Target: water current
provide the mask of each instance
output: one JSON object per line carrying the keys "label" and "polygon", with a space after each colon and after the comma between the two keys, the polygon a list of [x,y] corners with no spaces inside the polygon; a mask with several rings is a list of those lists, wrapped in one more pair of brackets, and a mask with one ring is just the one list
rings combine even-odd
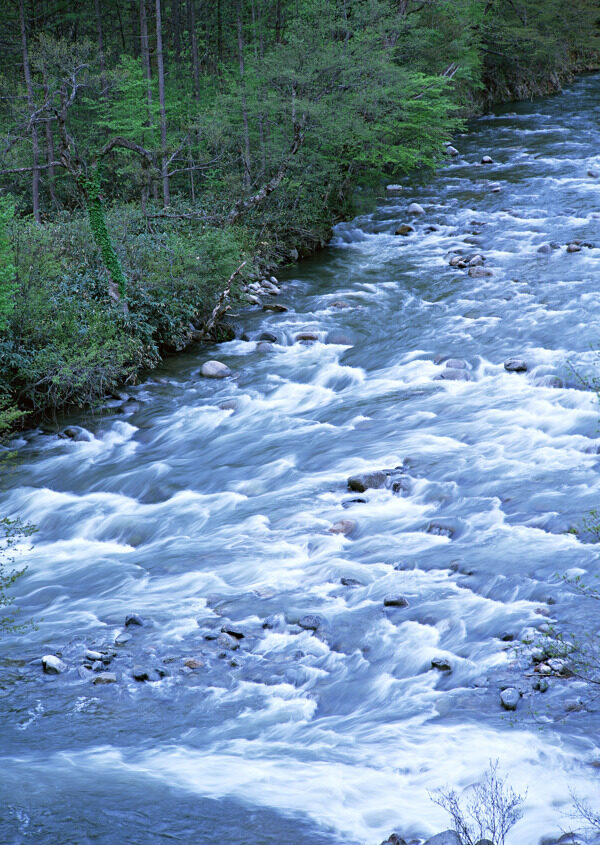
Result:
{"label": "water current", "polygon": [[[551,679],[548,693],[537,692],[513,645],[549,620],[594,625],[593,610],[559,576],[598,573],[598,549],[572,532],[600,495],[600,407],[578,376],[599,372],[600,247],[567,253],[567,242],[600,240],[599,183],[587,173],[600,166],[600,75],[581,78],[560,96],[506,107],[473,122],[467,135],[454,140],[461,152],[428,181],[406,181],[399,196],[383,198],[374,211],[337,226],[329,248],[287,273],[280,315],[252,309],[238,319],[248,338],[177,355],[131,393],[134,400],[70,420],[85,429],[80,440],[65,439],[37,430],[16,441],[19,460],[0,496],[1,511],[37,524],[26,575],[13,588],[23,618],[36,620],[37,628],[4,640],[0,689],[0,841],[4,843],[267,843],[376,845],[393,830],[422,839],[449,826],[445,813],[428,796],[437,787],[467,788],[496,758],[517,791],[527,791],[523,816],[509,842],[531,845],[565,827],[571,789],[598,805],[599,709],[579,681]],[[97,685],[79,674],[86,649],[108,649],[125,632],[110,665],[117,683]],[[401,488],[348,492],[349,475],[403,466]],[[448,263],[454,249],[481,253],[492,275],[473,275]],[[200,378],[200,366],[211,357],[227,363],[234,374],[221,382]],[[498,695],[507,682],[524,692],[515,713],[502,710]],[[56,676],[43,674],[39,658],[59,651],[69,669]],[[468,381],[443,379],[447,358],[461,359]],[[502,363],[512,355],[525,359],[527,372],[507,372]],[[320,617],[317,631],[296,624],[307,614]],[[123,628],[128,612],[137,612],[146,624]],[[409,606],[385,607],[384,598],[401,594]],[[154,680],[137,682],[131,672],[140,664]],[[408,203],[420,202],[426,214],[410,219]],[[451,672],[431,668],[434,657],[449,661]],[[221,628],[244,636],[222,645]],[[405,222],[417,230],[405,237],[393,234]],[[276,335],[276,343],[256,342],[265,330]],[[315,333],[317,341],[296,341],[299,333]],[[329,531],[341,519],[348,534]],[[574,695],[585,702],[567,713]]]}

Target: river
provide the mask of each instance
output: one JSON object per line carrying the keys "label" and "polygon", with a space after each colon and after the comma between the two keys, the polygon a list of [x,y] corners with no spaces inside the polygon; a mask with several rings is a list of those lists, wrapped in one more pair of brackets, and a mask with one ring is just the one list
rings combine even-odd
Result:
{"label": "river", "polygon": [[[251,311],[239,317],[243,338],[173,357],[145,383],[128,391],[134,400],[69,420],[86,430],[78,441],[30,431],[14,444],[20,460],[1,491],[1,512],[31,520],[39,529],[23,559],[29,570],[13,589],[23,619],[34,619],[37,628],[2,640],[0,743],[0,840],[4,843],[274,843],[376,845],[392,831],[423,838],[450,826],[428,793],[440,787],[466,788],[495,760],[525,798],[524,814],[508,842],[531,845],[569,825],[570,789],[599,806],[598,708],[583,682],[551,678],[548,692],[534,692],[530,663],[514,645],[548,622],[594,625],[593,607],[560,577],[595,578],[599,549],[572,532],[600,499],[600,407],[579,377],[599,372],[600,248],[565,251],[571,240],[599,241],[599,183],[587,170],[600,168],[600,75],[582,77],[560,96],[505,107],[472,122],[469,133],[453,141],[461,152],[428,181],[406,180],[399,196],[383,198],[374,211],[337,226],[329,248],[283,275],[285,314]],[[401,489],[347,490],[351,474],[400,467]],[[87,649],[110,650],[120,635],[109,666],[117,683],[92,684],[93,673],[79,672]],[[472,275],[448,264],[454,248],[482,254],[492,275]],[[230,365],[234,376],[219,382],[199,377],[200,366],[211,357]],[[43,674],[39,659],[59,651],[69,670],[59,675]],[[523,691],[516,712],[503,711],[498,694],[508,684]],[[469,378],[443,379],[446,358],[457,358]],[[512,355],[526,360],[527,372],[507,372],[502,363]],[[406,212],[410,202],[419,202],[426,213],[412,219]],[[318,616],[318,630],[296,624],[307,615]],[[384,606],[384,598],[402,595],[408,606]],[[134,681],[134,666],[147,669],[151,681]],[[448,660],[451,672],[431,668],[433,658]],[[142,616],[143,626],[123,624],[131,611]],[[264,330],[276,334],[276,344],[255,341]],[[405,222],[417,230],[406,237],[393,234]],[[315,333],[317,341],[296,341],[300,333]],[[329,531],[342,519],[345,534]]]}

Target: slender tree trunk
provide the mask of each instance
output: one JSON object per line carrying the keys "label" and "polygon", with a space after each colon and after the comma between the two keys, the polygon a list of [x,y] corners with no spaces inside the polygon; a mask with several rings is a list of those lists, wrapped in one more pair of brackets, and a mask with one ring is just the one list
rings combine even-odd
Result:
{"label": "slender tree trunk", "polygon": [[[31,127],[33,160],[32,177],[32,202],[34,219],[37,223],[41,223],[40,198],[39,142],[37,124],[32,120]],[[28,106],[31,114],[33,114],[34,108],[34,100],[28,49],[24,5],[24,0],[19,0],[20,23],[21,29],[22,46],[24,75],[26,84]]]}
{"label": "slender tree trunk", "polygon": [[177,78],[180,79],[181,75],[181,29],[180,0],[172,0],[172,10],[173,46]]}
{"label": "slender tree trunk", "polygon": [[223,49],[222,48],[222,27],[221,4],[221,0],[216,0],[216,12],[217,34],[217,64],[221,62],[222,58]]}
{"label": "slender tree trunk", "polygon": [[[146,80],[146,94],[148,113],[147,125],[152,136],[154,127],[153,110],[152,79],[147,20],[146,5],[145,0],[140,0],[139,8],[140,16],[140,43],[142,58]],[[157,199],[157,187],[150,171],[148,177],[148,193],[152,188],[154,198]],[[150,147],[155,144],[151,138]]]}
{"label": "slender tree trunk", "polygon": [[[47,161],[48,165],[48,187],[52,203],[55,208],[59,208],[60,204],[56,196],[55,189],[55,167],[50,163],[55,161],[54,137],[53,132],[53,124],[49,119],[45,124]],[[46,69],[44,64],[43,69],[44,96],[47,101],[49,94]]]}
{"label": "slender tree trunk", "polygon": [[94,0],[97,32],[97,39],[101,78],[101,86],[103,95],[106,91],[107,87],[106,70],[103,36],[101,12],[100,5],[100,0]]}
{"label": "slender tree trunk", "polygon": [[242,158],[243,160],[243,180],[245,189],[248,190],[250,186],[250,153],[249,130],[247,104],[245,87],[244,48],[241,8],[240,0],[236,2],[237,24],[237,32],[239,63],[241,95],[243,130],[244,135],[243,140],[244,145]]}
{"label": "slender tree trunk", "polygon": [[161,168],[163,192],[163,201],[166,208],[170,203],[169,179],[167,169],[167,135],[165,101],[165,88],[163,55],[162,32],[161,4],[160,0],[156,0],[156,50],[158,77],[159,93],[160,119],[161,143]]}
{"label": "slender tree trunk", "polygon": [[190,45],[192,61],[193,75],[193,84],[194,98],[198,103],[200,94],[199,75],[199,63],[198,48],[196,28],[196,19],[195,0],[186,0],[189,33],[190,37]]}

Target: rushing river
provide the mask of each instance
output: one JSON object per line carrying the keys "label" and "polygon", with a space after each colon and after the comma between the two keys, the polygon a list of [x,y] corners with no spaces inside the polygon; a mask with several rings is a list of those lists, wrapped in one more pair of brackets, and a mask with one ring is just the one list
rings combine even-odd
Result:
{"label": "rushing river", "polygon": [[[600,181],[587,175],[600,165],[600,76],[588,76],[559,96],[503,109],[474,122],[468,135],[454,141],[461,151],[429,183],[407,182],[400,196],[383,200],[374,212],[338,226],[328,249],[290,271],[281,298],[287,313],[248,312],[239,319],[247,339],[174,357],[122,406],[71,419],[90,433],[75,441],[33,431],[17,443],[19,462],[1,493],[1,510],[37,524],[26,575],[13,588],[24,619],[33,618],[38,628],[4,640],[0,690],[0,842],[5,843],[266,843],[376,845],[393,830],[422,838],[448,827],[448,819],[428,794],[440,786],[467,787],[496,759],[527,800],[510,843],[529,845],[569,825],[570,789],[599,806],[599,709],[580,682],[552,679],[547,693],[532,690],[531,664],[513,651],[523,632],[552,621],[593,624],[592,609],[559,576],[598,572],[598,549],[570,532],[600,500],[600,409],[594,391],[584,389],[577,375],[599,372],[600,248],[565,251],[571,240],[600,241]],[[348,475],[402,466],[401,488],[348,492]],[[80,669],[86,649],[110,649],[121,634],[109,667],[118,682],[98,686]],[[449,266],[452,249],[483,253],[488,277]],[[211,357],[229,364],[234,376],[221,382],[200,378],[200,366]],[[56,676],[43,674],[38,658],[59,651],[69,670]],[[502,710],[498,693],[509,683],[524,692],[515,713]],[[463,359],[469,380],[443,380],[446,358]],[[506,372],[502,363],[512,355],[525,359],[528,372]],[[317,631],[296,624],[307,614],[320,617]],[[401,594],[409,606],[384,607],[384,598]],[[134,665],[148,669],[150,681],[133,680]],[[406,207],[416,200],[426,212],[409,219]],[[451,673],[430,667],[438,656],[450,662]],[[255,342],[266,330],[278,337],[273,345]],[[393,233],[408,221],[417,231],[405,237]],[[129,611],[146,623],[123,628]],[[299,333],[316,333],[317,342],[295,340]],[[329,531],[341,519],[348,534]],[[217,641],[222,627],[235,635]]]}

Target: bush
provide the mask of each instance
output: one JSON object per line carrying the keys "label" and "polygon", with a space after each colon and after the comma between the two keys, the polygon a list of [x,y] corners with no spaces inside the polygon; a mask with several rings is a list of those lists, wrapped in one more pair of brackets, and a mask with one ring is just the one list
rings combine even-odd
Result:
{"label": "bush", "polygon": [[434,802],[448,812],[451,817],[454,827],[462,845],[476,845],[480,840],[489,839],[495,845],[505,845],[506,836],[522,815],[521,807],[525,797],[515,792],[498,773],[498,761],[490,761],[488,770],[482,781],[469,788],[471,795],[464,802],[455,790],[441,790],[430,796]]}

